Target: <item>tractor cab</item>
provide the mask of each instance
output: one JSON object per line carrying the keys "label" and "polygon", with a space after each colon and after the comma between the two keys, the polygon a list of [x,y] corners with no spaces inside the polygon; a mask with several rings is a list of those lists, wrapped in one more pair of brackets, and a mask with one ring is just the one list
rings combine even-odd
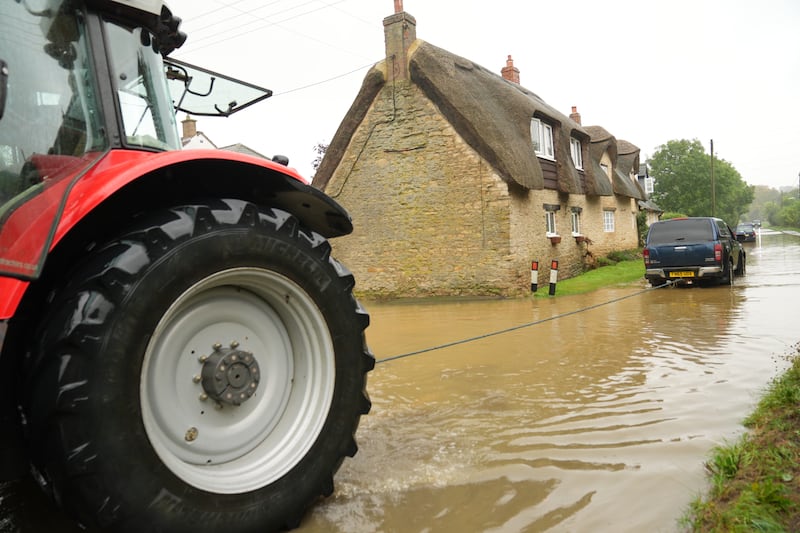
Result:
{"label": "tractor cab", "polygon": [[226,116],[270,96],[271,91],[165,57],[187,38],[178,29],[179,22],[160,1],[144,0],[80,2],[71,0],[0,1],[0,275],[33,280],[39,275],[65,200],[73,184],[111,150],[122,149],[158,152],[182,148],[175,115],[178,110],[202,116]]}

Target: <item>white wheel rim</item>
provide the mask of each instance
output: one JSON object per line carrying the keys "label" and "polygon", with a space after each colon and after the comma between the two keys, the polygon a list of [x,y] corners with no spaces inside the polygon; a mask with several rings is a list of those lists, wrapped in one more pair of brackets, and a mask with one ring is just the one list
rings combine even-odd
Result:
{"label": "white wheel rim", "polygon": [[[256,268],[236,268],[217,273],[193,285],[176,300],[160,320],[146,350],[140,384],[142,418],[147,435],[157,455],[176,476],[194,487],[214,493],[243,493],[264,487],[287,473],[305,456],[320,434],[331,405],[335,379],[335,356],[326,321],[312,299],[292,280],[275,272]],[[260,377],[252,397],[238,405],[217,402],[211,398],[204,399],[204,385],[196,379],[203,367],[200,357],[212,353],[215,343],[252,353],[258,365]]]}

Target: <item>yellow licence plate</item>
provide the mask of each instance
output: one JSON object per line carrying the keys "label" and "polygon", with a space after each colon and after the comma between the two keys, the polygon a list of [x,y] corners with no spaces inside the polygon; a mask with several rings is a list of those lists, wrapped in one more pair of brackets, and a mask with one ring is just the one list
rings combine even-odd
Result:
{"label": "yellow licence plate", "polygon": [[669,277],[678,277],[682,278],[689,277],[694,277],[694,272],[690,271],[675,271],[669,273]]}

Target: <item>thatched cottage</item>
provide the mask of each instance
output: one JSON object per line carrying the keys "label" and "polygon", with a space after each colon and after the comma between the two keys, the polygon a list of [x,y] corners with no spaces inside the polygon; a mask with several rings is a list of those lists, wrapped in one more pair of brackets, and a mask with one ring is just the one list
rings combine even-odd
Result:
{"label": "thatched cottage", "polygon": [[645,198],[635,176],[639,166],[639,150],[630,143],[619,141],[600,127],[583,127],[575,107],[568,117],[519,84],[519,72],[510,56],[500,76],[471,61],[416,38],[416,20],[402,9],[402,0],[395,0],[395,13],[384,20],[386,59],[370,69],[349,111],[332,140],[312,183],[340,202],[353,216],[355,232],[333,242],[335,256],[354,271],[361,294],[390,296],[522,294],[530,290],[532,260],[540,263],[539,278],[548,281],[550,260],[559,260],[559,279],[581,272],[592,258],[614,250],[635,248],[637,201]]}

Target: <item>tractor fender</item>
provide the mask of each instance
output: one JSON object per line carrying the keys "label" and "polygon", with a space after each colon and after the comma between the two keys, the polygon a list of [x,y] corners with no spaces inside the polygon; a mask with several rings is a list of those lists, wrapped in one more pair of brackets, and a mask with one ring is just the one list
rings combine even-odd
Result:
{"label": "tractor fender", "polygon": [[353,228],[349,215],[336,201],[310,185],[294,169],[266,159],[224,150],[189,150],[155,153],[127,150],[112,150],[76,183],[71,192],[56,233],[55,244],[92,210],[114,195],[126,194],[126,189],[138,182],[142,183],[136,190],[145,189],[162,197],[184,200],[191,196],[232,194],[263,205],[270,205],[287,210],[297,217],[304,225],[328,238],[349,234]]}
{"label": "tractor fender", "polygon": [[[150,209],[206,198],[238,198],[264,206],[280,208],[292,214],[306,227],[328,238],[349,234],[353,228],[350,216],[336,201],[307,183],[294,169],[266,159],[224,150],[187,150],[156,153],[130,150],[111,150],[72,184],[53,236],[46,264],[54,260],[50,257],[60,250],[59,257],[74,257],[78,248],[93,240],[102,238],[101,231],[117,231],[132,218]],[[7,296],[0,300],[0,320],[12,318],[31,281],[0,276],[0,292]],[[59,268],[69,266],[69,261],[65,259]]]}

